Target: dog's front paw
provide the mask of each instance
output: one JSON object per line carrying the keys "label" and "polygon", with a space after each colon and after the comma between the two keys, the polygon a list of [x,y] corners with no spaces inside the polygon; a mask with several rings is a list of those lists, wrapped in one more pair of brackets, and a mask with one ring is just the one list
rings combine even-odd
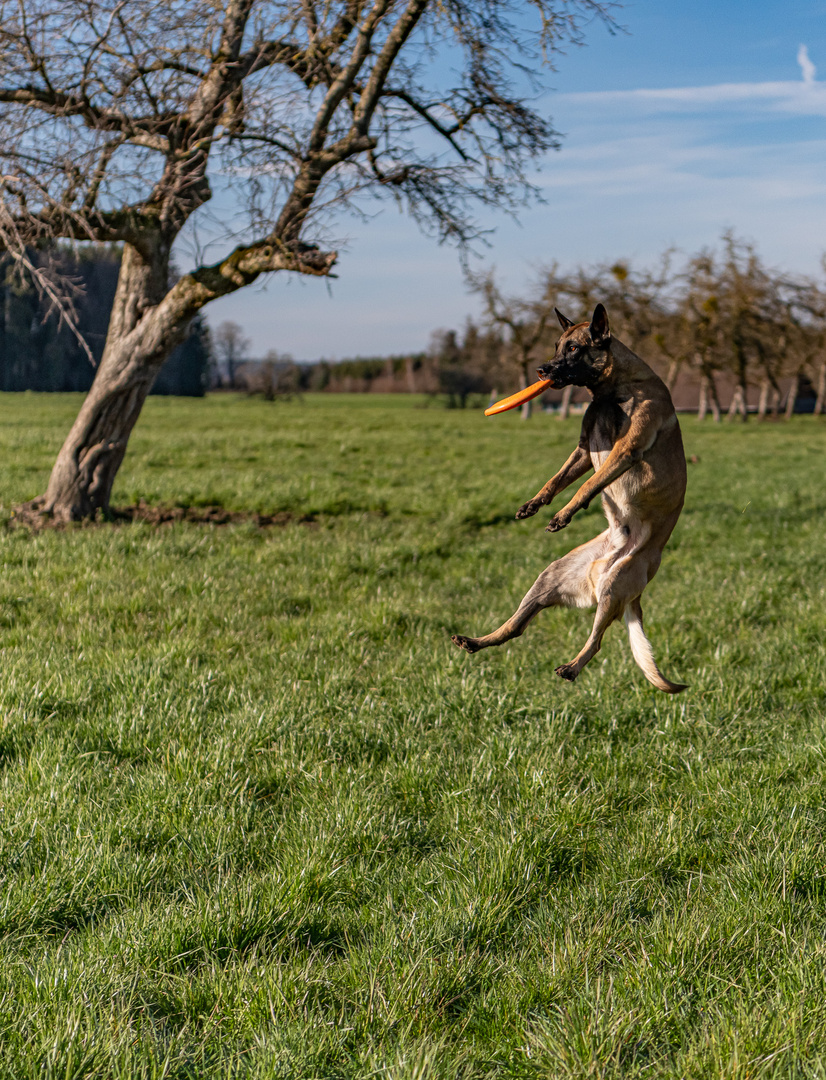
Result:
{"label": "dog's front paw", "polygon": [[567,527],[571,520],[570,516],[562,512],[560,512],[554,516],[546,527],[545,531],[552,532],[557,532]]}
{"label": "dog's front paw", "polygon": [[567,681],[573,682],[577,678],[578,672],[575,664],[569,663],[556,668],[555,673]]}
{"label": "dog's front paw", "polygon": [[524,519],[535,515],[542,506],[542,502],[535,499],[532,499],[519,508],[516,513],[516,519]]}

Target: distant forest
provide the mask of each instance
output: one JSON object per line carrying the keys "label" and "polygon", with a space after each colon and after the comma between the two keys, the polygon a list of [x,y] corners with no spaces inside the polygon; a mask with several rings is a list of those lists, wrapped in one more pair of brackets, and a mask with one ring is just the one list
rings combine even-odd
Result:
{"label": "distant forest", "polygon": [[[40,292],[32,280],[7,255],[0,258],[0,391],[88,391],[96,371],[72,329],[51,310],[49,299]],[[120,250],[115,246],[85,246],[75,250],[67,246],[45,252],[28,252],[34,265],[51,265],[72,287],[76,326],[89,346],[96,363],[101,358],[116,288],[120,262]],[[151,393],[202,397],[209,385],[211,358],[208,327],[200,316],[193,320],[189,338],[173,352],[156,379]]]}

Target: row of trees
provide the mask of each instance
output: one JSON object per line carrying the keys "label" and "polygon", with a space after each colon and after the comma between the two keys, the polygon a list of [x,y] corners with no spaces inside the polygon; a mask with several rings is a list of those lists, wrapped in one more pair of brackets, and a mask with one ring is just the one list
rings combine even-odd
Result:
{"label": "row of trees", "polygon": [[[467,322],[463,330],[435,330],[427,353],[359,359],[307,367],[294,376],[308,390],[445,393],[449,406],[463,407],[471,395],[494,394],[534,382],[536,368],[553,351],[559,332],[554,306],[576,321],[589,319],[598,301],[607,305],[613,333],[641,355],[703,417],[747,417],[749,400],[760,417],[792,413],[804,390],[813,395],[813,410],[820,415],[826,410],[826,285],[813,278],[774,271],[767,267],[752,245],[727,232],[717,250],[704,250],[682,261],[669,251],[654,269],[635,270],[627,262],[619,261],[563,274],[556,265],[540,273],[528,295],[505,295],[492,271],[469,276],[471,288],[482,298],[482,317]],[[560,401],[563,415],[568,413],[574,388],[567,388]],[[523,407],[523,417],[531,416],[531,402]]]}
{"label": "row of trees", "polygon": [[[727,413],[746,419],[748,387],[759,388],[758,415],[777,414],[782,399],[781,380],[791,381],[785,397],[784,409],[791,414],[802,385],[809,382],[816,390],[815,412],[821,415],[826,407],[826,285],[814,278],[777,272],[767,267],[752,245],[727,232],[718,250],[704,250],[682,262],[669,252],[655,270],[634,270],[624,261],[563,275],[555,265],[542,273],[528,296],[505,296],[492,272],[472,276],[471,285],[482,299],[484,315],[478,324],[469,323],[462,340],[449,331],[436,336],[433,347],[444,368],[453,368],[464,384],[509,385],[516,379],[523,386],[535,380],[535,369],[553,347],[560,331],[552,310],[557,307],[574,320],[588,319],[597,301],[606,304],[613,332],[653,365],[672,389],[682,375],[698,385],[700,419],[711,413],[718,421],[721,417],[720,382],[734,385]],[[522,414],[530,416],[530,404]]]}

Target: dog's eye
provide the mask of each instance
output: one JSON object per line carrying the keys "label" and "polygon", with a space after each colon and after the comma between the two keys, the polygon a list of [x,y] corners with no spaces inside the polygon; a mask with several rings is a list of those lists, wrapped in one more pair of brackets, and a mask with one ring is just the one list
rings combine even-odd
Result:
{"label": "dog's eye", "polygon": [[578,347],[575,343],[569,343],[567,352],[568,351],[571,355],[572,354],[576,352]]}

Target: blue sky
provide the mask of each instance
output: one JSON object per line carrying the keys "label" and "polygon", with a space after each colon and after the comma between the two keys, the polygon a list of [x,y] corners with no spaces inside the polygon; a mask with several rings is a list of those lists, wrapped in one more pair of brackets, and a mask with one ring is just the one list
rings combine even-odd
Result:
{"label": "blue sky", "polygon": [[[596,24],[586,34],[587,44],[559,58],[543,107],[564,137],[561,150],[548,155],[536,177],[546,202],[522,211],[518,225],[505,216],[485,215],[483,224],[495,230],[480,265],[493,265],[509,290],[524,290],[542,265],[556,261],[562,269],[621,257],[646,266],[672,245],[687,253],[714,244],[727,227],[754,242],[770,266],[817,274],[826,240],[826,3],[800,0],[793,4],[753,0],[748,4],[722,0],[633,0],[617,13],[628,33],[612,35]],[[272,347],[301,359],[396,353],[425,348],[433,329],[460,326],[479,309],[475,298],[467,293],[456,251],[425,239],[397,210],[389,208],[366,224],[352,219],[339,224],[348,241],[338,261],[339,280],[329,283],[280,275],[207,308],[212,327],[230,317],[243,325],[258,356]]]}

